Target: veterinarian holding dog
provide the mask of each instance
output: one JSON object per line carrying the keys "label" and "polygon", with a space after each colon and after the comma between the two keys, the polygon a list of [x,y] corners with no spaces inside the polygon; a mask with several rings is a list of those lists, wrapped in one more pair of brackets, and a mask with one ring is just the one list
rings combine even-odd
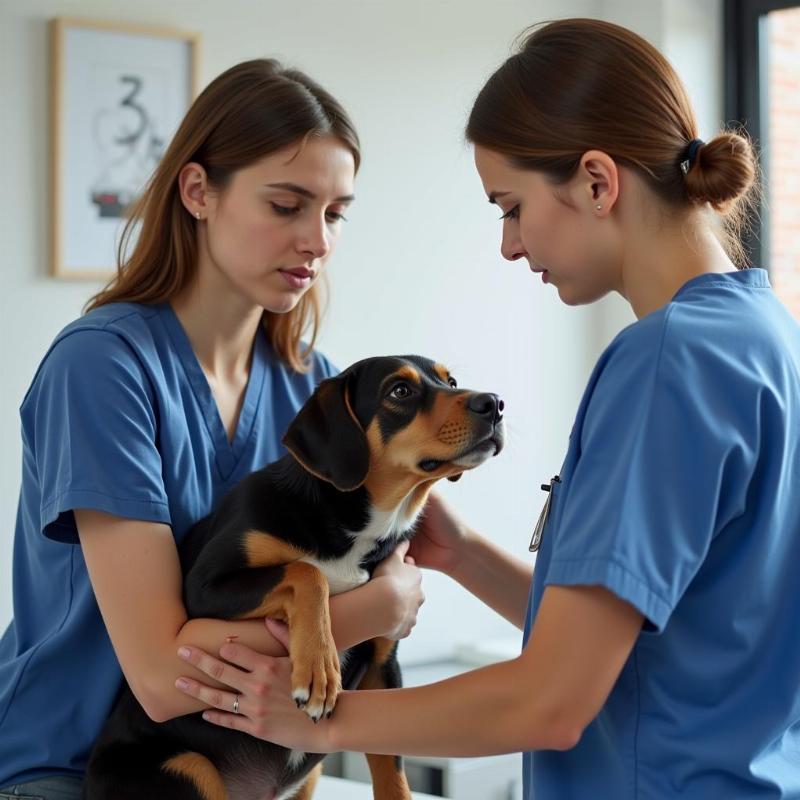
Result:
{"label": "veterinarian holding dog", "polygon": [[[316,284],[338,242],[360,158],[357,133],[339,102],[308,77],[266,59],[237,64],[210,84],[191,107],[127,225],[128,243],[118,276],[90,302],[88,312],[60,333],[42,361],[22,405],[23,473],[14,549],[14,619],[0,642],[0,797],[79,798],[87,758],[125,678],[150,717],[163,721],[207,706],[175,690],[175,681],[187,668],[175,653],[185,643],[216,653],[230,634],[251,652],[286,654],[261,621],[229,623],[211,619],[186,620],[176,542],[242,477],[283,455],[279,439],[316,384],[336,371],[324,357],[301,343],[301,332],[310,324],[312,345],[320,316]],[[423,599],[419,569],[399,550],[379,566],[372,582],[331,600],[334,638],[343,648],[377,635],[398,639],[408,634]]]}
{"label": "veterinarian holding dog", "polygon": [[191,679],[186,692],[216,707],[205,714],[209,721],[302,750],[467,756],[523,751],[525,796],[537,800],[660,798],[800,798],[800,584],[796,576],[800,555],[800,329],[773,295],[765,269],[741,268],[737,228],[744,219],[758,170],[749,140],[729,131],[702,142],[686,92],[667,60],[635,33],[601,21],[563,20],[534,29],[479,92],[466,129],[488,200],[502,210],[502,255],[521,261],[568,305],[588,304],[615,290],[629,302],[638,320],[618,335],[599,359],[587,386],[558,476],[551,481],[533,578],[531,560],[503,552],[460,520],[439,497],[431,497],[410,551],[417,564],[447,573],[525,632],[521,656],[429,686],[391,691],[344,692],[331,719],[314,726],[289,697],[289,659],[261,656],[244,642],[213,648],[191,648],[187,661],[234,689],[215,693]]}

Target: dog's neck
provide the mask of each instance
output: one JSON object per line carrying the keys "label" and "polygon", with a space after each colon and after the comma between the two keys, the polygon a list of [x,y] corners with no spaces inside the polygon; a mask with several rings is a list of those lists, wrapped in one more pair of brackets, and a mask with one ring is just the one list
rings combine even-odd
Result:
{"label": "dog's neck", "polygon": [[331,516],[355,535],[377,542],[389,539],[398,541],[409,536],[418,517],[424,506],[431,488],[436,481],[428,480],[413,486],[389,508],[377,508],[369,490],[365,486],[346,492],[338,490],[329,482],[316,476],[308,471],[290,454],[279,461],[285,485],[289,491],[300,496],[307,503],[317,506],[322,505],[329,509]]}
{"label": "dog's neck", "polygon": [[366,529],[359,532],[359,536],[365,536],[376,542],[386,539],[393,539],[398,541],[406,537],[411,532],[424,504],[419,502],[413,490],[394,509],[384,510],[371,506],[371,516],[370,521]]}

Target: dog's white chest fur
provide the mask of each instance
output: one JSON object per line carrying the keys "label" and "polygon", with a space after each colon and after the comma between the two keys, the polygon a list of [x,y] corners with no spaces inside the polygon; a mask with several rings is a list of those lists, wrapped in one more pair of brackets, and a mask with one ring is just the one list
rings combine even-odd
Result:
{"label": "dog's white chest fur", "polygon": [[352,548],[340,559],[320,560],[310,556],[302,559],[320,569],[327,578],[331,595],[350,590],[367,582],[369,575],[360,565],[366,555],[372,551],[379,542],[388,538],[399,539],[413,524],[419,512],[419,508],[410,515],[407,509],[409,498],[392,511],[381,511],[373,508],[370,521],[363,530],[350,534],[354,540]]}

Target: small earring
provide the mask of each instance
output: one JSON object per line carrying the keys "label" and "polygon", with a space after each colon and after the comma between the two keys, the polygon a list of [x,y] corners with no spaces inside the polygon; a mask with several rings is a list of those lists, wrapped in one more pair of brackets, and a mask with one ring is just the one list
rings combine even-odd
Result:
{"label": "small earring", "polygon": [[199,220],[201,215],[199,211],[195,211],[195,217]]}
{"label": "small earring", "polygon": [[596,210],[602,210],[602,205],[600,204],[598,204],[595,206]]}

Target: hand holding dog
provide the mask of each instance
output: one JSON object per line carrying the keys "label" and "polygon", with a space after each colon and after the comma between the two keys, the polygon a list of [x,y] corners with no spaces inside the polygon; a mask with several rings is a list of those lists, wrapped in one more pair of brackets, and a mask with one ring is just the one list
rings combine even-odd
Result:
{"label": "hand holding dog", "polygon": [[[305,713],[299,709],[293,699],[291,682],[292,666],[289,657],[277,658],[261,654],[244,645],[227,642],[220,650],[222,660],[195,648],[187,648],[179,655],[199,670],[231,687],[232,691],[217,690],[188,678],[182,678],[177,685],[179,689],[209,705],[209,710],[203,712],[203,719],[216,725],[244,732],[261,739],[277,743],[283,746],[308,752],[324,753],[332,751],[324,720],[316,726]],[[287,626],[268,618],[265,622],[270,633],[288,649],[289,637]]]}
{"label": "hand holding dog", "polygon": [[375,568],[372,581],[380,581],[387,589],[387,607],[390,612],[393,622],[388,630],[382,631],[380,635],[393,640],[399,640],[408,636],[416,623],[419,609],[426,599],[421,584],[423,575],[412,557],[408,555],[410,542],[406,541],[397,546],[396,550]]}
{"label": "hand holding dog", "polygon": [[466,547],[469,536],[469,529],[437,492],[431,492],[423,512],[416,526],[416,532],[411,542],[408,554],[418,566],[436,570],[448,574],[452,573],[459,561]]}

